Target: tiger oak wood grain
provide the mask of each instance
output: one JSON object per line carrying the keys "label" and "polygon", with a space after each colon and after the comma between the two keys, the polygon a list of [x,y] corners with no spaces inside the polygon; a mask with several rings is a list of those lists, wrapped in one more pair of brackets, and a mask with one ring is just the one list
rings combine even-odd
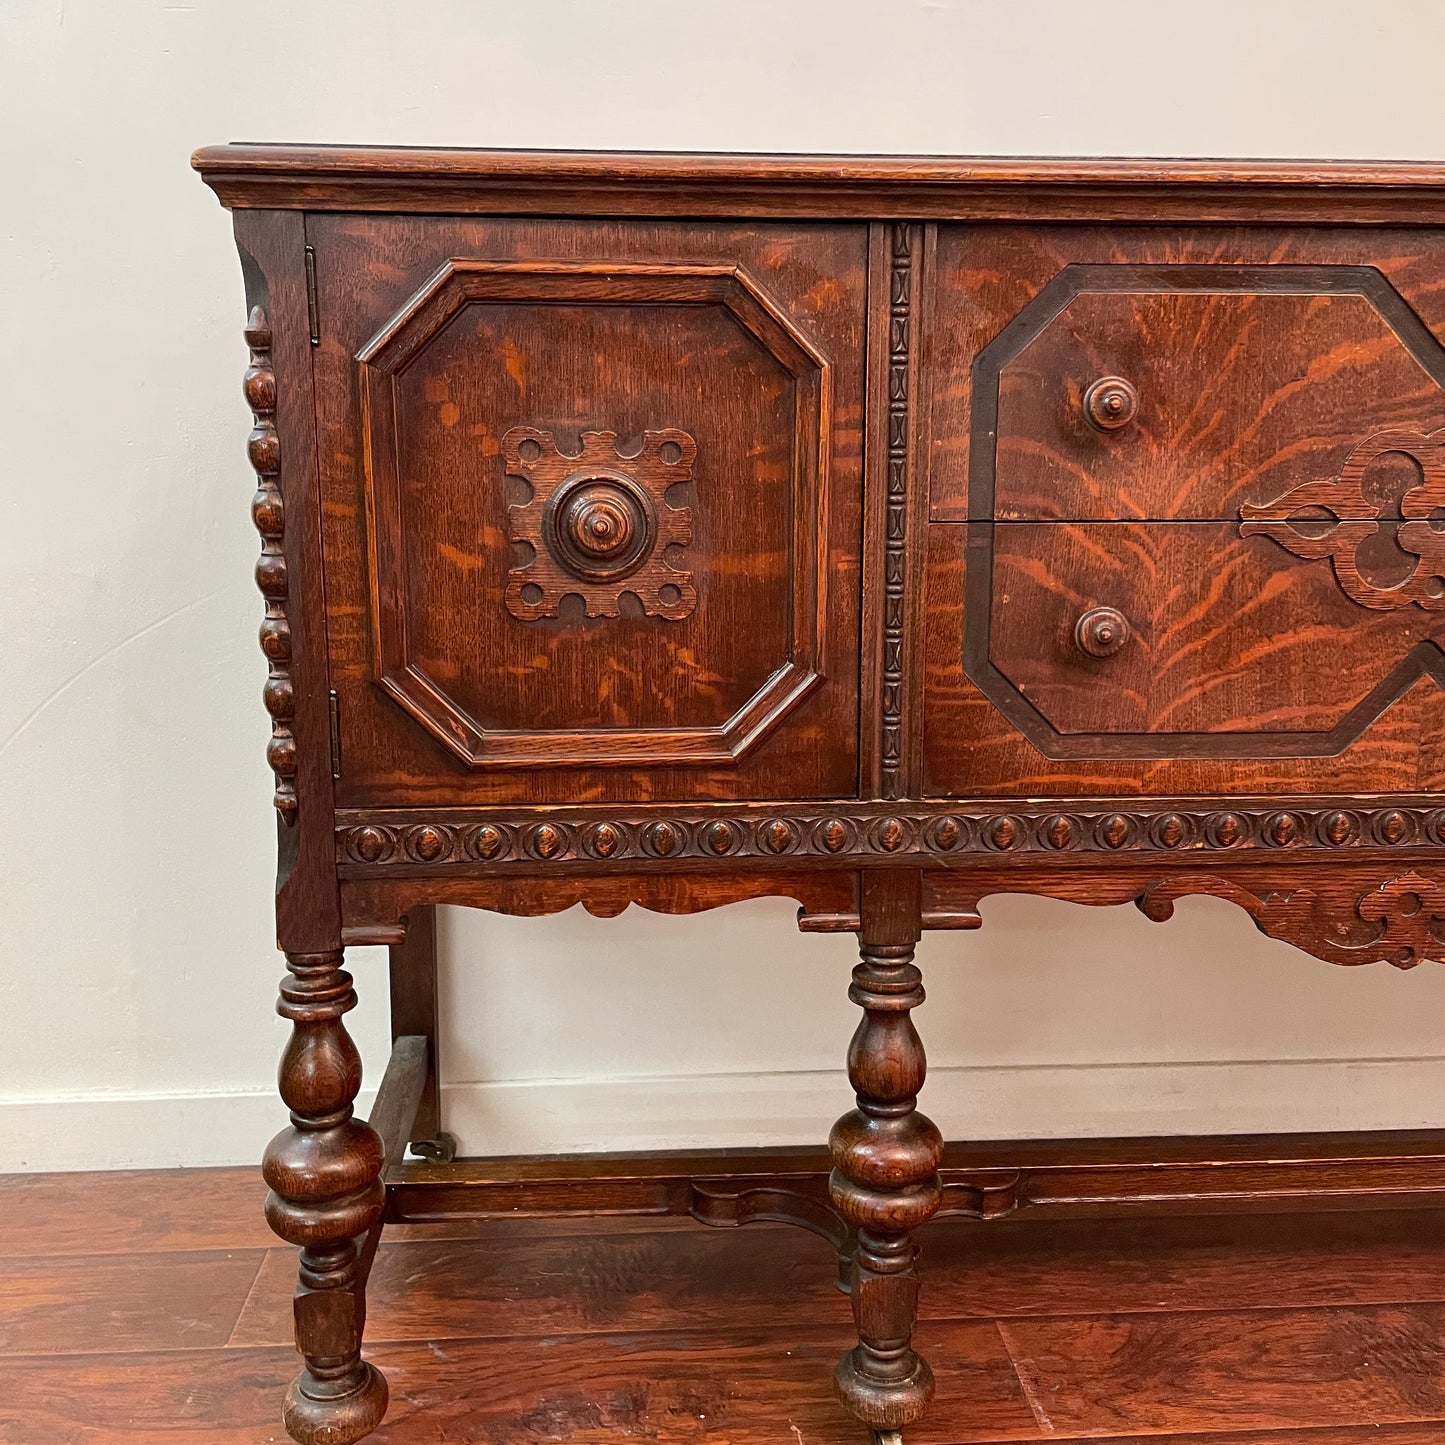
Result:
{"label": "tiger oak wood grain", "polygon": [[[1329,568],[1282,557],[1270,538],[1238,536],[1237,523],[1101,523],[1001,524],[994,530],[991,659],[1055,731],[1073,734],[1207,734],[1173,748],[1209,758],[1229,737],[1244,734],[1237,747],[1261,750],[1258,734],[1333,734],[1331,754],[1369,730],[1382,698],[1366,703],[1383,683],[1406,693],[1420,678],[1409,658],[1421,642],[1445,643],[1445,617],[1412,608],[1365,613],[1339,588]],[[1093,658],[1079,647],[1073,632],[1080,617],[1099,605],[1114,608],[1127,620],[1130,635],[1114,655]],[[1290,745],[1302,749],[1308,740],[1296,735]]]}
{"label": "tiger oak wood grain", "polygon": [[[928,565],[925,577],[923,670],[924,796],[990,793],[1024,798],[1055,795],[1222,797],[1274,792],[1284,797],[1328,790],[1344,795],[1437,794],[1445,784],[1445,716],[1439,685],[1429,677],[1420,677],[1357,738],[1326,759],[1278,757],[1047,758],[988,700],[962,670],[964,599],[969,531],[964,523],[933,523],[927,530]],[[1312,575],[1295,569],[1303,564],[1283,554],[1264,597],[1249,598],[1246,618],[1230,627],[1217,612],[1218,650],[1308,650],[1312,626],[1326,634],[1342,612],[1328,564]],[[1162,625],[1177,635],[1194,628],[1196,647],[1181,656],[1174,675],[1177,689],[1194,693],[1218,684],[1197,646],[1212,589],[1229,583],[1212,572],[1207,554],[1190,565],[1196,580],[1193,601],[1162,617]],[[1272,634],[1248,625],[1249,616],[1269,606],[1284,577],[1320,601],[1324,620]],[[1089,558],[1092,569],[1134,590],[1140,565],[1157,565],[1162,542],[1154,534],[1190,536],[1189,523],[1131,533],[1149,539],[1142,562],[1136,548],[1122,563],[1114,550]],[[1417,637],[1432,624],[1424,612],[1375,614],[1355,609],[1362,626]],[[1053,593],[1054,622],[1060,627],[1077,619],[1057,594],[1068,582],[1052,578],[1025,553],[1019,565],[1033,568],[1040,593]],[[1086,660],[1068,651],[1069,637],[1053,634],[1048,647],[1062,677],[1086,671]],[[1067,533],[1016,523],[1023,543]],[[1391,669],[1379,658],[1349,653],[1345,667]],[[1094,524],[1105,543],[1124,523]],[[1087,666],[1105,675],[1124,654]],[[1068,598],[1082,611],[1092,597]],[[1244,558],[1246,542],[1235,542],[1234,556]],[[1178,589],[1184,580],[1171,576],[1166,587]],[[1337,651],[1331,653],[1330,671],[1341,663]]]}
{"label": "tiger oak wood grain", "polygon": [[[400,610],[413,654],[408,664],[497,736],[538,734],[537,763],[571,769],[565,789],[574,798],[825,796],[855,793],[865,231],[855,226],[818,229],[407,220],[326,216],[309,224],[326,327],[315,357],[317,383],[334,402],[322,412],[321,468],[332,673],[342,713],[342,803],[547,802],[562,784],[554,772],[465,768],[373,685],[372,609]],[[698,592],[697,607],[679,622],[646,617],[635,604],[617,618],[564,614],[526,623],[498,610],[517,551],[508,539],[507,505],[525,501],[526,484],[507,478],[501,438],[518,425],[543,425],[572,451],[585,430],[612,431],[632,451],[648,429],[681,428],[697,442],[692,481],[682,488],[692,512],[692,539],[685,550]],[[390,512],[372,517],[356,482],[382,453],[355,428],[356,353],[450,256],[575,266],[615,260],[659,270],[739,267],[828,365],[828,394],[808,400],[782,360],[718,300],[671,300],[639,274],[640,300],[598,270],[591,290],[568,302],[547,298],[548,272],[513,275],[515,295],[468,303],[411,359],[394,392],[398,487]],[[815,668],[826,677],[738,760],[683,767],[682,729],[723,725],[800,649],[789,622],[812,607],[821,611]],[[607,744],[600,732],[651,734],[644,770],[587,767]],[[392,559],[380,597],[367,573],[373,546]],[[810,500],[809,469],[824,471],[824,494]],[[818,546],[818,565],[799,565]]]}
{"label": "tiger oak wood grain", "polygon": [[[1444,357],[1438,339],[1445,311],[1435,280],[1445,259],[1445,239],[1419,230],[1254,227],[1237,228],[940,226],[934,269],[933,346],[969,364],[942,368],[931,392],[930,504],[934,520],[994,517],[1003,520],[1226,520],[1238,518],[1241,503],[1272,501],[1306,476],[1333,474],[1361,434],[1411,422],[1431,430],[1445,422]],[[1139,390],[1139,410],[1130,425],[1108,433],[1087,425],[1082,396],[1093,380],[1119,373]],[[983,379],[998,396],[992,498],[977,487],[974,388]],[[976,376],[974,362],[1002,332],[1031,322],[1037,334],[990,379]],[[1051,285],[1056,299],[1028,315]]]}
{"label": "tiger oak wood grain", "polygon": [[[1445,571],[1445,168],[1430,165],[648,156],[244,146],[198,152],[194,163],[235,216],[247,292],[248,403],[278,830],[277,932],[292,972],[280,1006],[295,1027],[281,1079],[294,1122],[268,1152],[272,1221],[303,1250],[295,1334],[309,1367],[292,1391],[287,1425],[301,1445],[351,1445],[380,1422],[386,1387],[360,1350],[367,1271],[383,1220],[485,1207],[486,1180],[379,1182],[380,1145],[349,1113],[362,1081],[340,1017],[352,1003],[344,944],[393,945],[399,1056],[379,1111],[390,1145],[438,1132],[436,978],[423,922],[410,957],[404,923],[445,902],[535,916],[578,905],[607,918],[633,905],[679,914],[772,894],[797,899],[803,929],[860,934],[853,997],[865,1014],[847,1059],[859,1106],[835,1128],[831,1197],[761,1184],[766,1200],[715,1181],[572,1179],[577,1207],[687,1209],[719,1225],[769,1213],[823,1230],[852,1281],[856,1334],[837,1381],[856,1420],[879,1428],[920,1419],[930,1374],[911,1338],[919,1291],[911,1233],[936,1208],[991,1218],[1021,1207],[1132,1208],[1148,1180],[1096,1177],[1065,1207],[1057,1176],[940,1180],[941,1139],[916,1106],[925,1055],[908,1013],[922,999],[911,949],[923,927],[977,928],[983,897],[1018,890],[1093,904],[1135,902],[1156,922],[1191,893],[1230,899],[1265,932],[1340,965],[1445,959]],[[1398,1413],[1391,1383],[1353,1393],[1321,1377],[1341,1409]],[[1379,1171],[1380,1197],[1429,1200],[1408,1159]],[[1252,1191],[1272,1209],[1289,1200],[1293,1165]],[[555,1198],[568,1179],[515,1180],[516,1199]],[[757,1305],[801,1328],[807,1293]],[[583,1433],[635,1418],[575,1415],[557,1417]],[[1187,1167],[1172,1183],[1172,1207],[1196,1204]],[[1026,1428],[1050,1428],[1032,1384]],[[417,1240],[443,1262],[466,1250]]]}

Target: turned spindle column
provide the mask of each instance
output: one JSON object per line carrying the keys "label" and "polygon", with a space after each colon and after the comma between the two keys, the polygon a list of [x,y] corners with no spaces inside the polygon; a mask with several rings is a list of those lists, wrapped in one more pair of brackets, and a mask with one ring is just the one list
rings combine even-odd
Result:
{"label": "turned spindle column", "polygon": [[307,1365],[288,1391],[284,1419],[289,1434],[302,1445],[349,1445],[377,1428],[387,1407],[387,1387],[381,1374],[360,1356],[365,1314],[364,1282],[359,1273],[359,1242],[381,1215],[384,1201],[382,1141],[368,1123],[354,1117],[353,1103],[361,1084],[361,1060],[341,1018],[357,1002],[350,975],[342,969],[343,954],[339,952],[286,955],[290,976],[283,981],[277,1010],[295,1026],[280,1065],[280,1092],[291,1112],[292,1125],[273,1139],[265,1154],[262,1172],[271,1190],[266,1206],[267,1221],[279,1236],[302,1249],[295,1307],[296,1343]]}
{"label": "turned spindle column", "polygon": [[910,1344],[917,1308],[916,1246],[910,1233],[929,1219],[940,1204],[939,1164],[944,1143],[936,1126],[916,1109],[916,1098],[925,1078],[925,1053],[909,1011],[924,1001],[921,974],[912,961],[921,929],[920,879],[917,874],[864,874],[859,934],[861,961],[854,969],[850,997],[865,1010],[848,1051],[849,1079],[857,1093],[857,1107],[835,1124],[830,1140],[834,1169],[829,1183],[833,1204],[858,1232],[849,1285],[860,1343],[841,1360],[836,1373],[837,1390],[848,1409],[877,1432],[894,1432],[921,1416],[934,1390],[932,1371]]}

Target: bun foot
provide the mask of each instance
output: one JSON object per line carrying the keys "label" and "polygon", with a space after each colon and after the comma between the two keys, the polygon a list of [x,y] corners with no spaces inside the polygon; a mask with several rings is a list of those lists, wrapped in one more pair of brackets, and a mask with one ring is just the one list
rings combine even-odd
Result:
{"label": "bun foot", "polygon": [[358,1362],[355,1380],[319,1380],[306,1370],[293,1381],[287,1392],[283,1417],[286,1430],[298,1445],[351,1445],[373,1432],[381,1423],[387,1408],[388,1390],[384,1377],[373,1365],[364,1360]]}
{"label": "bun foot", "polygon": [[859,1367],[860,1347],[842,1357],[835,1373],[835,1383],[840,1400],[854,1416],[871,1427],[873,1445],[901,1445],[901,1427],[921,1419],[934,1394],[935,1382],[931,1369],[921,1357],[913,1356],[913,1368],[907,1376],[897,1379],[881,1379]]}

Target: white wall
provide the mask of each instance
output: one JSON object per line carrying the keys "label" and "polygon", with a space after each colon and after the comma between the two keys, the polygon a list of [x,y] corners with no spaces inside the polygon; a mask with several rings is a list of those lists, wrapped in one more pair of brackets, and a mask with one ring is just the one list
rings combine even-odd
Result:
{"label": "white wall", "polygon": [[[279,963],[271,951],[272,838],[244,433],[241,281],[225,215],[185,164],[194,145],[234,138],[365,142],[855,151],[1445,157],[1439,78],[1445,9],[1430,0],[1212,0],[1209,5],[999,0],[433,1],[429,4],[0,0],[0,396],[3,538],[0,566],[0,891],[0,1169],[251,1161],[282,1118],[270,1081],[284,1028],[270,1010]],[[1445,973],[1333,970],[1256,936],[1246,917],[1213,900],[1187,902],[1166,930],[1133,914],[1007,897],[985,904],[985,931],[925,940],[931,1000],[920,1016],[935,1067],[925,1101],[951,1137],[1445,1124]],[[470,1148],[528,1150],[816,1140],[843,1105],[849,940],[797,936],[790,904],[764,900],[699,919],[452,916],[445,927],[449,1114]],[[357,956],[362,1005],[353,1018],[374,1082],[385,1051],[382,959]]]}

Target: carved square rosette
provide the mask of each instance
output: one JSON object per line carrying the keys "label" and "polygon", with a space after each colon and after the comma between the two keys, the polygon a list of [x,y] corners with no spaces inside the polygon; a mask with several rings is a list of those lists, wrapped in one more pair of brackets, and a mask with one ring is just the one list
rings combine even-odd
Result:
{"label": "carved square rosette", "polygon": [[678,429],[646,430],[640,450],[628,456],[618,451],[615,432],[583,431],[579,453],[561,451],[550,431],[520,425],[508,431],[500,443],[508,474],[531,486],[531,499],[508,507],[509,537],[532,548],[531,559],[511,569],[504,602],[510,614],[526,622],[557,616],[566,595],[579,595],[589,617],[617,617],[623,594],[635,595],[645,614],[680,621],[694,610],[698,598],[690,573],[674,565],[673,554],[692,540],[692,510],[667,502],[668,489],[691,480],[697,445],[689,434]]}

